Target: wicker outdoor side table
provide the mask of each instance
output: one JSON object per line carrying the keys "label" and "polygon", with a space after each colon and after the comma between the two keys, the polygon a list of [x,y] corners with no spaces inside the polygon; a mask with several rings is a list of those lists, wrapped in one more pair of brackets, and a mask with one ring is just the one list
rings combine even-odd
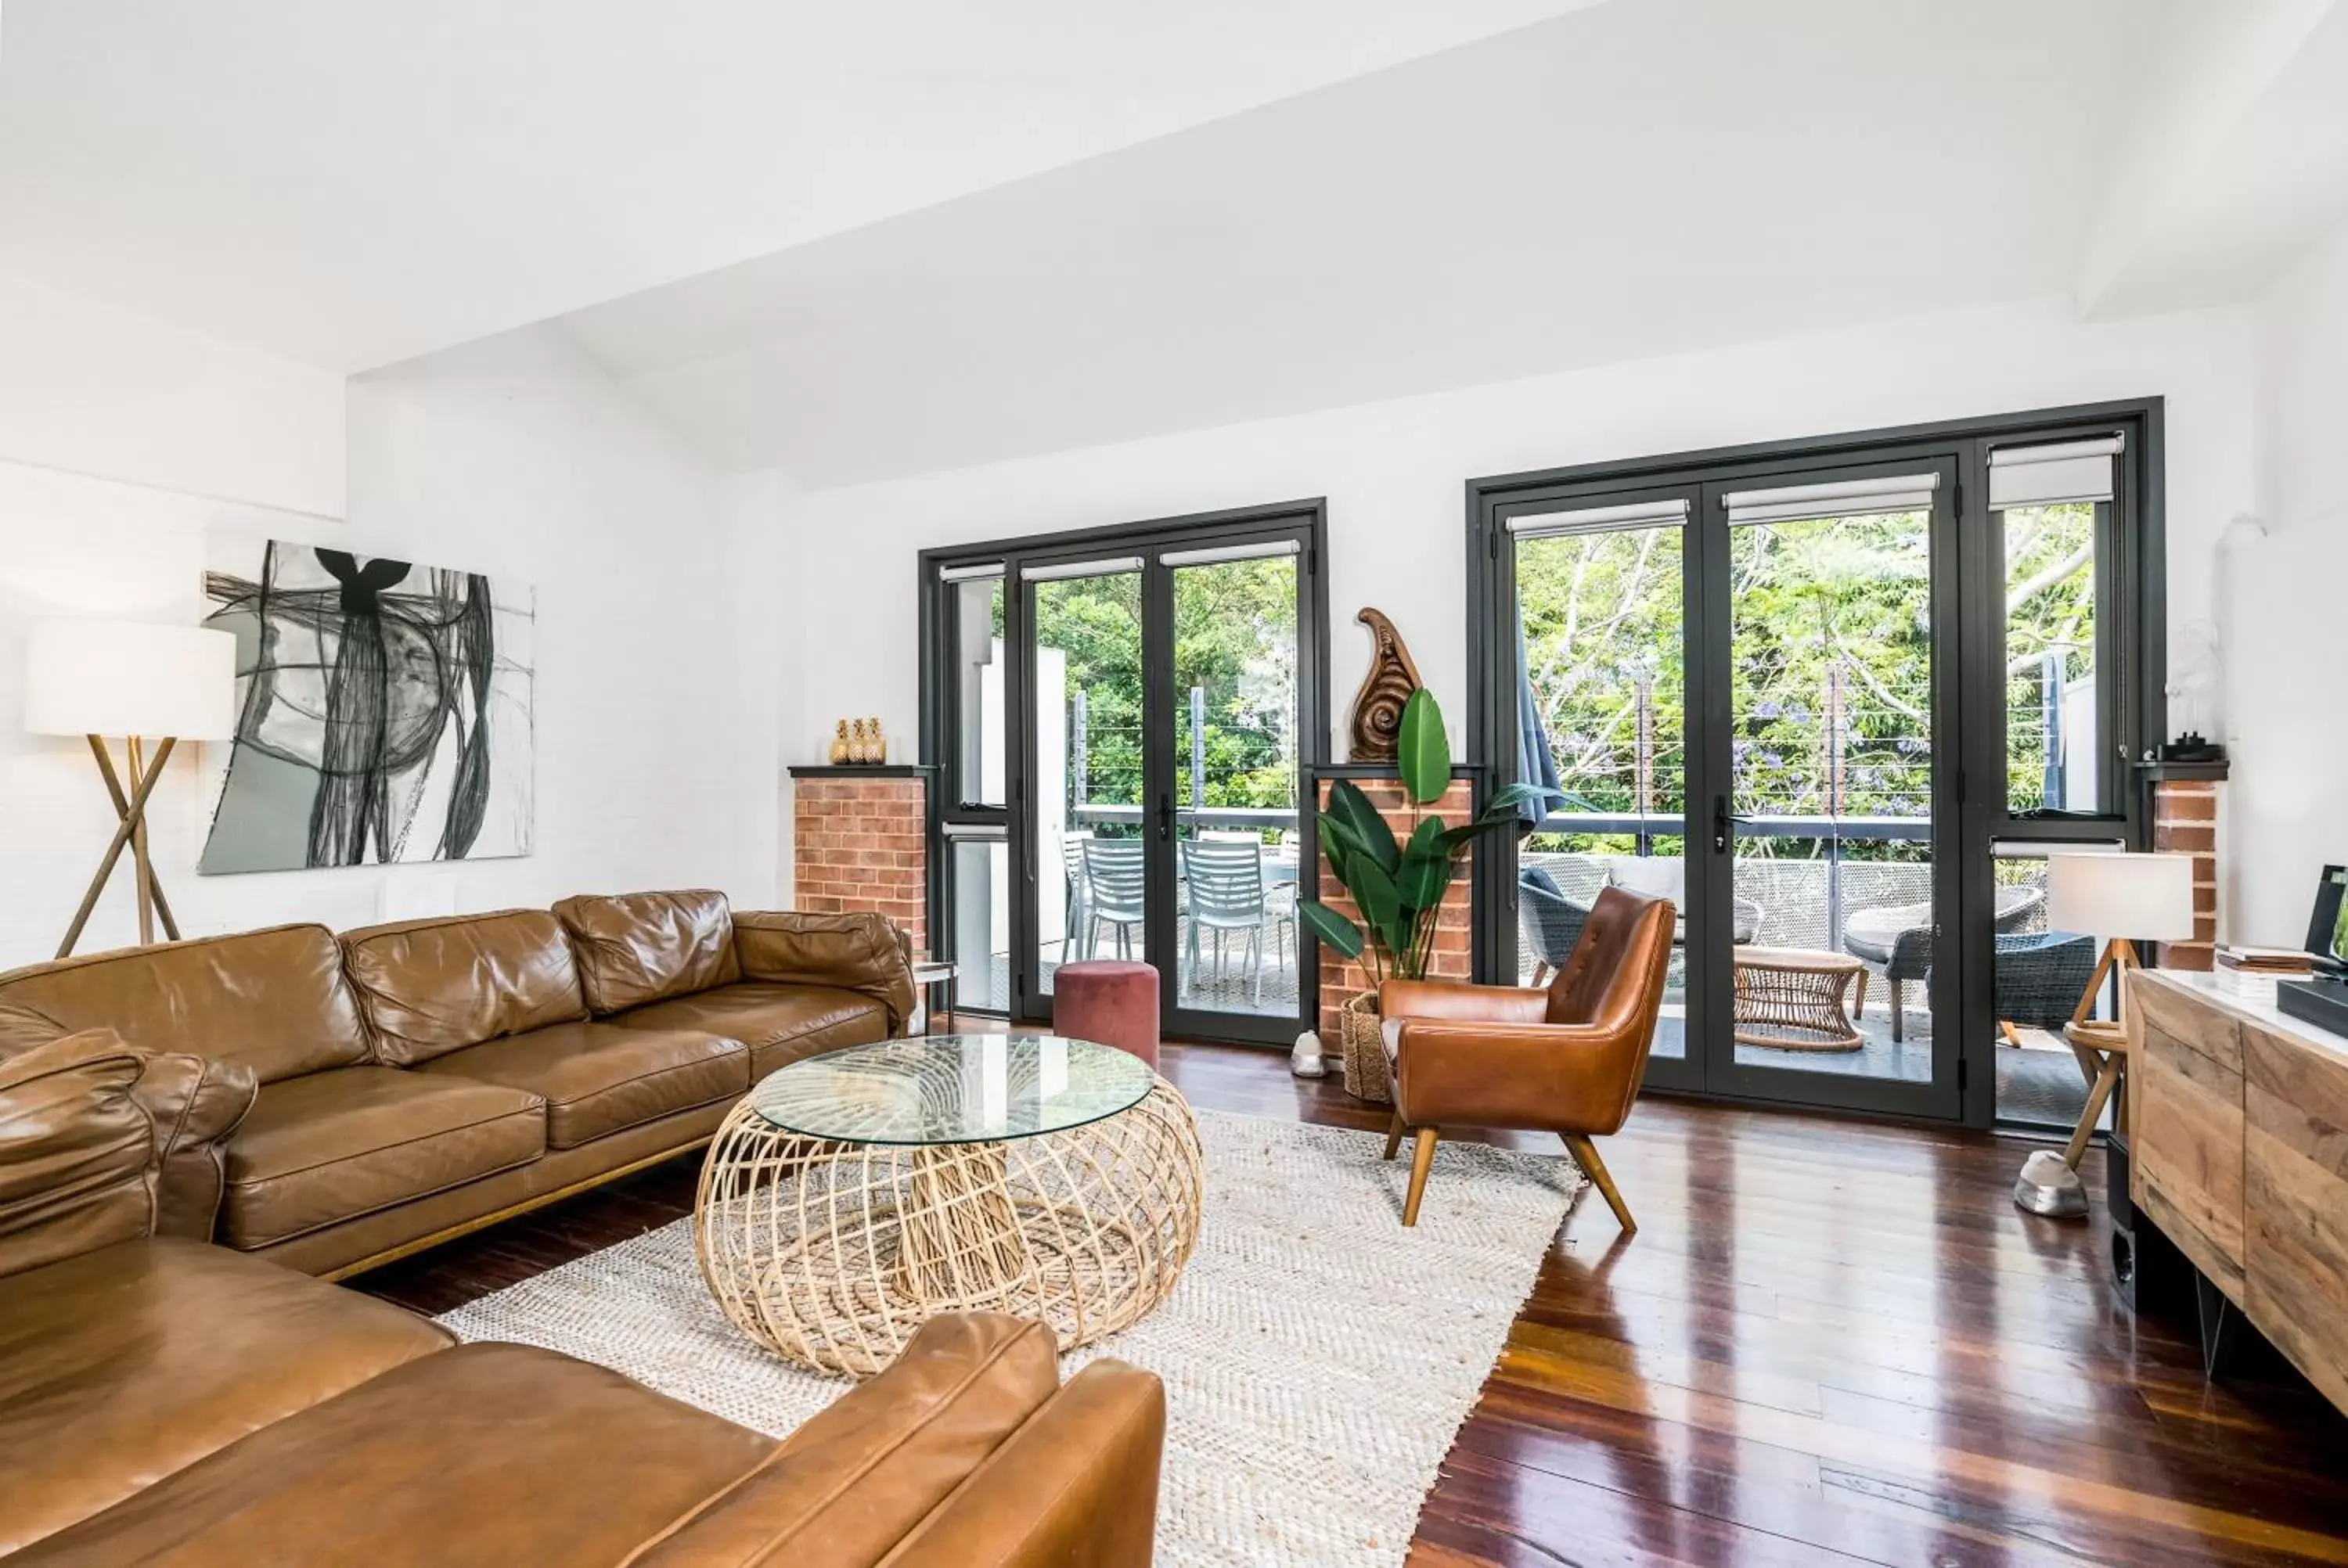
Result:
{"label": "wicker outdoor side table", "polygon": [[823,1371],[865,1377],[887,1367],[928,1317],[978,1308],[1038,1318],[1051,1325],[1064,1351],[1129,1326],[1169,1293],[1196,1244],[1203,1176],[1195,1122],[1180,1093],[1135,1057],[1108,1046],[1047,1036],[937,1035],[866,1045],[791,1064],[768,1076],[728,1115],[705,1159],[695,1210],[695,1255],[719,1307],[736,1326],[788,1358]]}
{"label": "wicker outdoor side table", "polygon": [[1854,979],[1863,971],[1859,960],[1846,954],[1817,950],[1738,947],[1734,949],[1734,991],[1732,1017],[1735,1040],[1742,1044],[1796,1050],[1846,1051],[1862,1049],[1864,1039],[1847,1015],[1843,1002]]}

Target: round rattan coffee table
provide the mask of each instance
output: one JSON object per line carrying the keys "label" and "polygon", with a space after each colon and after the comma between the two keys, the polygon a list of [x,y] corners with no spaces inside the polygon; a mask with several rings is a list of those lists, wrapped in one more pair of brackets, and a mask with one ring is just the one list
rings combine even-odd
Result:
{"label": "round rattan coffee table", "polygon": [[1055,1037],[948,1034],[885,1041],[809,1059],[770,1073],[733,1111],[711,1144],[694,1212],[696,1256],[719,1307],[733,1323],[786,1358],[821,1370],[863,1377],[887,1367],[926,1317],[947,1311],[983,1308],[1045,1320],[1066,1350],[1129,1326],[1170,1292],[1197,1240],[1202,1164],[1194,1119],[1180,1094],[1137,1058],[1109,1046]]}
{"label": "round rattan coffee table", "polygon": [[1856,958],[1837,952],[1737,946],[1734,950],[1733,1025],[1735,1040],[1742,1044],[1796,1050],[1846,1051],[1862,1049],[1865,1040],[1845,1012],[1844,998],[1863,968]]}

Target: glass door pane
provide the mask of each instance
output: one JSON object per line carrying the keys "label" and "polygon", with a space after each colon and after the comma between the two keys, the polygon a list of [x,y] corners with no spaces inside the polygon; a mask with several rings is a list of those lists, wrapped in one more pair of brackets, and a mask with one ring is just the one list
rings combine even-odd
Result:
{"label": "glass door pane", "polygon": [[[1563,797],[1517,845],[1518,983],[1541,986],[1565,963],[1600,888],[1612,885],[1670,897],[1684,914],[1688,900],[1685,852],[1686,753],[1684,608],[1684,522],[1575,527],[1581,511],[1530,515],[1516,544],[1514,567],[1526,691],[1519,724],[1532,746],[1547,746]],[[1674,951],[1651,1058],[1666,1065],[1688,1057],[1687,965],[1684,944]]]}
{"label": "glass door pane", "polygon": [[1029,796],[1035,803],[1032,851],[1035,900],[1030,996],[1049,997],[1052,973],[1063,962],[1088,957],[1148,959],[1144,791],[1143,572],[1138,559],[1025,568],[1030,653],[1029,707],[1034,742]]}
{"label": "glass door pane", "polygon": [[1300,930],[1296,920],[1300,867],[1298,684],[1299,559],[1295,553],[1264,554],[1260,547],[1243,557],[1170,566],[1173,614],[1172,712],[1163,716],[1173,740],[1175,932],[1172,1007],[1178,1011],[1295,1020],[1299,1013]]}
{"label": "glass door pane", "polygon": [[1726,786],[1715,803],[1715,845],[1728,850],[1729,917],[1713,927],[1729,951],[1729,1082],[1755,1091],[1834,1103],[1954,1112],[1954,1054],[1937,1029],[1936,997],[1956,994],[1935,979],[1940,956],[1958,947],[1935,853],[1941,835],[1940,685],[1948,673],[1935,649],[1941,542],[1953,538],[1947,504],[1951,473],[1941,468],[1917,474],[1808,476],[1725,494]]}

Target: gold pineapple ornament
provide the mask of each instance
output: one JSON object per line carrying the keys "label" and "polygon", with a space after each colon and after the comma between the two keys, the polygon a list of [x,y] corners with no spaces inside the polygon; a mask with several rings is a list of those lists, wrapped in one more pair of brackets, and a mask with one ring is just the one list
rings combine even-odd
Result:
{"label": "gold pineapple ornament", "polygon": [[829,749],[829,759],[830,764],[835,766],[847,764],[850,758],[850,744],[849,737],[849,722],[843,718],[836,722],[836,733]]}
{"label": "gold pineapple ornament", "polygon": [[875,714],[869,721],[868,739],[869,744],[869,762],[875,764],[884,764],[887,760],[887,743],[880,718]]}
{"label": "gold pineapple ornament", "polygon": [[863,764],[869,762],[870,746],[864,720],[860,718],[853,721],[851,739],[850,743],[848,761],[852,764]]}

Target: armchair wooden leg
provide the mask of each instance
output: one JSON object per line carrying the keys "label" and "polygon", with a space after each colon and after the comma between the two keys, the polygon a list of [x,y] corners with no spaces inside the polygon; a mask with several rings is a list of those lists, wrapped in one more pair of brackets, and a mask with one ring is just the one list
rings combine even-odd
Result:
{"label": "armchair wooden leg", "polygon": [[1563,1140],[1570,1154],[1596,1186],[1612,1212],[1624,1234],[1635,1234],[1637,1225],[1606,1167],[1588,1136],[1578,1134],[1563,1134]]}
{"label": "armchair wooden leg", "polygon": [[1400,1111],[1396,1109],[1392,1117],[1384,1155],[1384,1159],[1390,1161],[1395,1157],[1402,1139],[1406,1130],[1406,1122]]}
{"label": "armchair wooden leg", "polygon": [[1403,1224],[1407,1227],[1415,1225],[1426,1181],[1438,1140],[1438,1131],[1432,1126],[1417,1131],[1411,1174],[1403,1214]]}

